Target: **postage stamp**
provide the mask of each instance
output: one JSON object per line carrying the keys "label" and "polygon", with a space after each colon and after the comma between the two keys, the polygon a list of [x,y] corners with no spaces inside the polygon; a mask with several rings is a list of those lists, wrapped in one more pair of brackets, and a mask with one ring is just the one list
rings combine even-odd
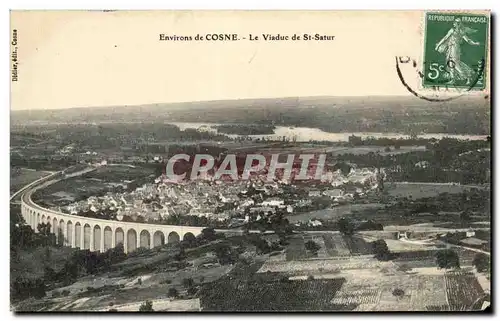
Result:
{"label": "postage stamp", "polygon": [[470,90],[482,90],[486,87],[485,68],[488,46],[488,36],[490,19],[489,15],[466,14],[439,12],[427,12],[425,16],[424,51],[422,84],[424,88],[443,86],[451,88],[466,88]]}

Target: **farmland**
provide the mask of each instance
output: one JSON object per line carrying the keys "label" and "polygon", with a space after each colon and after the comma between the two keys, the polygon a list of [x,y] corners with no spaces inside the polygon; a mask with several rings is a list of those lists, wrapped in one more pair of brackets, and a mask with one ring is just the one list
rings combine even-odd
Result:
{"label": "farmland", "polygon": [[50,206],[58,205],[59,206],[86,198],[90,196],[95,195],[109,191],[126,189],[134,185],[139,185],[147,180],[151,179],[150,175],[154,173],[153,169],[140,167],[112,166],[102,167],[85,175],[60,181],[34,193],[34,200],[43,199],[44,203]]}
{"label": "farmland", "polygon": [[433,197],[441,193],[445,193],[456,194],[471,189],[471,186],[463,185],[442,184],[436,183],[391,183],[387,184],[386,188],[390,195],[396,197],[410,197],[414,199],[422,198],[427,197]]}
{"label": "farmland", "polygon": [[336,292],[340,289],[346,280],[342,278],[330,280],[306,280],[290,281],[286,280],[276,281],[257,281],[243,282],[236,286],[222,279],[203,288],[200,300],[203,311],[334,311],[339,309],[330,301]]}
{"label": "farmland", "polygon": [[[297,235],[289,239],[289,243],[286,249],[286,260],[289,261],[305,259],[313,257],[318,258],[345,257],[351,256],[372,254],[371,245],[359,236],[343,236],[339,234],[317,234],[311,233],[307,234]],[[309,241],[313,241],[320,247],[316,256],[307,252],[304,244]]]}
{"label": "farmland", "polygon": [[44,171],[37,171],[28,169],[20,168],[11,168],[10,177],[10,181],[11,195],[26,185],[42,177],[49,175],[51,173]]}
{"label": "farmland", "polygon": [[385,206],[383,204],[375,203],[371,203],[367,204],[350,204],[338,206],[331,208],[292,215],[287,218],[292,223],[304,221],[308,221],[312,219],[335,220],[340,218],[344,216],[351,215],[357,212],[362,211],[368,211],[377,209],[381,209]]}
{"label": "farmland", "polygon": [[476,278],[472,273],[454,272],[450,272],[445,275],[447,297],[450,305],[451,310],[460,310],[469,309],[475,301],[481,297],[484,293]]}
{"label": "farmland", "polygon": [[[473,274],[441,271],[415,272],[407,273],[390,269],[391,264],[360,257],[360,258],[337,260],[314,260],[295,262],[266,262],[257,274],[264,276],[273,275],[272,279],[264,278],[259,281],[240,282],[238,286],[229,286],[229,281],[216,290],[212,287],[202,300],[202,306],[209,310],[217,305],[215,300],[226,306],[221,311],[235,311],[229,307],[244,306],[240,311],[280,310],[293,311],[308,310],[295,301],[300,296],[299,292],[304,293],[307,301],[319,310],[331,310],[343,311],[355,309],[361,311],[414,311],[459,310],[470,306],[483,296],[483,292]],[[319,291],[315,302],[310,296],[310,291]],[[397,297],[393,292],[398,288],[403,295]],[[271,302],[268,309],[262,306],[265,301]],[[263,298],[258,298],[258,289],[262,289]],[[251,302],[243,303],[245,295]],[[314,279],[309,279],[306,275],[314,275]],[[223,296],[229,301],[220,302]],[[242,293],[235,293],[237,287]],[[332,285],[342,280],[336,287]],[[235,295],[227,295],[228,291]],[[325,304],[329,300],[331,306]],[[326,293],[325,287],[329,289]]]}

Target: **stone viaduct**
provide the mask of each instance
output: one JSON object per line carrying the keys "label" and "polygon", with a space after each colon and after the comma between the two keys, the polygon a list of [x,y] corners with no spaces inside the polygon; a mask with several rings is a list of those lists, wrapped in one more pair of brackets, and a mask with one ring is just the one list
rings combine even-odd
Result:
{"label": "stone viaduct", "polygon": [[[51,223],[51,232],[55,234],[57,243],[65,246],[102,252],[114,247],[120,243],[123,244],[125,253],[131,252],[140,247],[150,249],[168,243],[173,243],[194,238],[201,233],[204,227],[182,226],[127,222],[91,218],[62,213],[44,208],[32,201],[32,194],[37,190],[43,188],[69,176],[60,172],[50,176],[25,190],[21,197],[21,213],[26,223],[32,227],[34,231],[38,232],[37,227],[39,223]],[[74,172],[71,176],[76,176]]]}

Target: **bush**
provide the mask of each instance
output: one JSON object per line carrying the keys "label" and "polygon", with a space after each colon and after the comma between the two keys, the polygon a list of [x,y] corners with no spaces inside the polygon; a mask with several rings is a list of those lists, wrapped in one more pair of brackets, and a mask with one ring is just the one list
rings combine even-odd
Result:
{"label": "bush", "polygon": [[177,298],[179,294],[176,288],[170,288],[168,291],[168,296],[170,297]]}
{"label": "bush", "polygon": [[313,275],[309,275],[307,279],[308,280],[314,280],[314,276]]}
{"label": "bush", "polygon": [[398,271],[407,272],[412,270],[412,269],[409,265],[405,264],[401,264],[397,269]]}
{"label": "bush", "polygon": [[160,284],[170,284],[173,282],[169,279],[165,279],[165,280],[160,281]]}
{"label": "bush", "polygon": [[490,257],[487,255],[483,253],[477,253],[474,258],[472,263],[478,272],[482,272],[489,271],[490,267]]}
{"label": "bush", "polygon": [[393,290],[392,294],[397,297],[402,297],[404,294],[405,293],[404,290],[397,288]]}
{"label": "bush", "polygon": [[219,264],[224,265],[231,264],[235,262],[235,257],[234,259],[233,254],[230,245],[226,243],[220,243],[215,246],[215,247],[214,251],[217,257]]}
{"label": "bush", "polygon": [[373,220],[368,220],[368,221],[360,223],[357,228],[359,230],[383,230],[383,225],[379,223],[375,223]]}
{"label": "bush", "polygon": [[68,290],[63,290],[62,292],[61,290],[61,295],[64,296],[68,296],[71,292]]}
{"label": "bush", "polygon": [[118,310],[116,309],[109,309],[108,312],[118,312]]}
{"label": "bush", "polygon": [[32,297],[39,299],[44,297],[46,294],[46,288],[44,280],[42,279],[31,280],[22,278],[18,278],[11,284],[11,295],[13,300],[22,300],[27,298]]}
{"label": "bush", "polygon": [[197,292],[197,288],[193,286],[193,287],[188,288],[187,292],[189,296],[190,295],[195,295]]}
{"label": "bush", "polygon": [[320,248],[321,248],[318,244],[313,241],[309,241],[305,243],[305,246],[306,250],[316,255]]}
{"label": "bush", "polygon": [[152,301],[147,300],[147,301],[142,304],[139,309],[139,312],[153,312],[154,310],[153,311]]}
{"label": "bush", "polygon": [[184,287],[189,289],[190,288],[194,286],[194,280],[191,278],[184,278],[182,281]]}
{"label": "bush", "polygon": [[391,253],[388,248],[386,241],[382,239],[378,240],[377,240],[372,243],[372,247],[375,254],[375,257],[380,260],[389,260],[391,257]]}
{"label": "bush", "polygon": [[343,234],[346,235],[350,235],[354,234],[355,229],[354,225],[349,219],[345,218],[341,218],[337,223],[339,231]]}
{"label": "bush", "polygon": [[212,228],[206,228],[201,231],[201,238],[207,241],[212,241],[216,239],[216,234],[214,229]]}
{"label": "bush", "polygon": [[458,268],[460,267],[459,258],[458,254],[454,251],[450,249],[446,249],[448,250],[443,250],[436,253],[436,263],[439,269],[445,268],[444,269]]}

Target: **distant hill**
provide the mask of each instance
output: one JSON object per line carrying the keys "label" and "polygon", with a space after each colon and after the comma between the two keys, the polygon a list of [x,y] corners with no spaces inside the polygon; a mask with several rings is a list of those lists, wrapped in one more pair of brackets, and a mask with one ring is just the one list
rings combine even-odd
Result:
{"label": "distant hill", "polygon": [[49,110],[24,110],[11,112],[11,124],[15,126],[31,124],[79,123],[140,122],[192,122],[269,124],[289,126],[298,126],[319,128],[331,132],[354,131],[380,132],[389,131],[404,132],[415,131],[476,134],[484,134],[490,132],[490,101],[481,97],[463,97],[443,103],[428,102],[414,97],[377,96],[373,97],[298,97],[263,99],[250,99],[154,104],[131,106],[117,106],[59,109]]}

